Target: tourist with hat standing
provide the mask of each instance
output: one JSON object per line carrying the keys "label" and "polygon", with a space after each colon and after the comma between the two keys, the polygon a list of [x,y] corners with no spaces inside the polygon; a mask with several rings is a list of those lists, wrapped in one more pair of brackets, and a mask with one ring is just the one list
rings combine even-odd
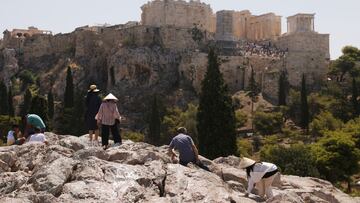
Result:
{"label": "tourist with hat standing", "polygon": [[[98,89],[96,85],[91,85],[88,91],[88,93],[86,99],[86,103],[87,107],[85,115],[85,120],[87,128],[89,132],[89,140],[91,145],[93,145],[97,146],[98,144],[99,129],[95,117],[101,105],[102,101],[99,95],[100,90]],[[95,134],[95,138],[93,140],[93,134]]]}
{"label": "tourist with hat standing", "polygon": [[122,142],[120,134],[118,125],[119,125],[121,118],[116,104],[118,100],[114,95],[110,93],[104,98],[99,110],[95,117],[97,121],[98,125],[101,125],[102,135],[102,145],[105,150],[109,147],[109,130],[110,132],[110,129],[114,139],[114,146],[120,146]]}
{"label": "tourist with hat standing", "polygon": [[263,199],[265,195],[265,193],[267,198],[272,198],[273,196],[272,190],[271,187],[273,182],[276,177],[280,175],[277,167],[275,164],[264,162],[257,162],[251,159],[244,157],[242,159],[241,157],[240,168],[241,168],[246,170],[248,181],[248,187],[245,196],[249,196],[255,184],[259,191],[258,190],[259,194]]}

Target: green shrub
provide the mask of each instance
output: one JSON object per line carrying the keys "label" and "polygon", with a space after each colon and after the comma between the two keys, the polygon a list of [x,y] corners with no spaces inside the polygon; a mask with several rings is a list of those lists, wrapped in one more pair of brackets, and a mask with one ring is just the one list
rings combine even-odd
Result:
{"label": "green shrub", "polygon": [[238,138],[237,141],[237,151],[238,155],[247,157],[251,157],[253,155],[252,144],[249,140],[245,139]]}
{"label": "green shrub", "polygon": [[314,136],[323,136],[326,131],[333,131],[340,128],[343,124],[341,120],[337,119],[329,112],[325,111],[326,112],[322,112],[314,118],[314,119],[310,124],[311,134]]}
{"label": "green shrub", "polygon": [[236,127],[239,128],[244,127],[248,120],[247,114],[240,110],[237,110],[235,113],[236,123]]}
{"label": "green shrub", "polygon": [[144,138],[144,134],[138,133],[140,132],[127,131],[123,133],[122,136],[123,139],[130,140],[136,142],[144,142],[145,136]]}
{"label": "green shrub", "polygon": [[196,125],[197,123],[196,119],[197,111],[197,106],[193,104],[189,104],[186,110],[184,111],[176,107],[172,109],[170,108],[167,109],[167,112],[162,121],[162,130],[161,135],[163,142],[162,144],[167,144],[171,141],[172,137],[176,135],[176,129],[181,126],[185,127],[188,131],[188,133],[192,138],[197,145],[198,141],[198,134]]}
{"label": "green shrub", "polygon": [[256,131],[263,135],[269,135],[274,134],[280,132],[283,125],[283,116],[281,112],[277,112],[271,113],[261,112],[259,111],[255,113],[254,120],[254,124]]}
{"label": "green shrub", "polygon": [[302,144],[296,144],[289,147],[288,148],[280,145],[267,145],[263,147],[260,153],[261,160],[273,163],[277,165],[281,170],[283,174],[295,175],[300,176],[307,176],[318,177],[319,174],[315,165],[315,161],[311,153],[310,148]]}
{"label": "green shrub", "polygon": [[327,133],[326,137],[321,138],[317,143],[312,145],[311,149],[316,159],[316,165],[322,177],[334,183],[338,181],[351,181],[351,176],[359,172],[360,150],[356,146],[356,140],[349,135],[345,133],[337,131],[333,131],[335,132]]}

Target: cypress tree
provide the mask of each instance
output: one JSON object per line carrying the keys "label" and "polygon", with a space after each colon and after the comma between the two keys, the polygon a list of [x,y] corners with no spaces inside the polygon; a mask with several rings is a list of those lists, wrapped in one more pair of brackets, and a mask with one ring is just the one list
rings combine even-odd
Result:
{"label": "cypress tree", "polygon": [[278,99],[278,105],[280,106],[284,106],[288,105],[286,103],[288,91],[288,81],[287,74],[285,70],[284,70],[280,72],[279,81]]}
{"label": "cypress tree", "polygon": [[9,110],[8,103],[8,95],[7,88],[4,82],[2,82],[4,81],[0,82],[0,115],[8,115]]}
{"label": "cypress tree", "polygon": [[48,115],[50,119],[52,119],[54,115],[54,99],[52,91],[50,90],[47,95],[48,109]]}
{"label": "cypress tree", "polygon": [[309,110],[307,98],[307,92],[306,81],[306,77],[304,73],[302,77],[301,88],[301,107],[300,105],[301,115],[300,114],[301,121],[300,126],[304,129],[308,129],[309,125]]}
{"label": "cypress tree", "polygon": [[85,95],[80,91],[77,89],[75,90],[76,94],[74,102],[73,114],[72,120],[74,121],[71,123],[77,123],[77,124],[76,128],[70,128],[74,130],[70,133],[77,136],[80,136],[86,134],[85,119],[85,98],[84,100]]}
{"label": "cypress tree", "polygon": [[354,118],[359,116],[360,114],[360,108],[359,103],[357,99],[359,95],[356,79],[354,78],[353,77],[352,86],[352,104],[353,108],[354,116],[353,115]]}
{"label": "cypress tree", "polygon": [[20,115],[22,116],[26,116],[24,115],[28,114],[31,104],[32,100],[32,94],[30,89],[28,87],[27,89],[24,96],[24,100],[22,104],[21,103]]}
{"label": "cypress tree", "polygon": [[161,119],[160,115],[158,102],[157,95],[154,95],[153,98],[149,119],[149,135],[148,142],[151,144],[155,145],[159,145],[161,142]]}
{"label": "cypress tree", "polygon": [[251,73],[249,81],[249,86],[248,84],[247,91],[248,91],[247,96],[249,96],[251,98],[252,104],[251,110],[253,114],[254,108],[254,104],[257,100],[257,98],[261,91],[259,86],[255,79],[255,72],[252,66],[251,68]]}
{"label": "cypress tree", "polygon": [[13,102],[13,96],[11,87],[9,87],[8,94],[8,114],[9,116],[14,117],[15,116],[15,112]]}
{"label": "cypress tree", "polygon": [[209,158],[212,159],[222,156],[227,156],[236,153],[236,123],[234,109],[232,105],[232,100],[228,92],[228,89],[220,72],[218,58],[213,49],[210,49],[208,56],[208,65],[206,74],[202,84],[199,100],[199,106],[197,116],[197,124],[200,153]]}
{"label": "cypress tree", "polygon": [[64,95],[64,107],[66,108],[70,108],[74,107],[74,91],[73,78],[72,73],[70,65],[67,69],[66,84]]}

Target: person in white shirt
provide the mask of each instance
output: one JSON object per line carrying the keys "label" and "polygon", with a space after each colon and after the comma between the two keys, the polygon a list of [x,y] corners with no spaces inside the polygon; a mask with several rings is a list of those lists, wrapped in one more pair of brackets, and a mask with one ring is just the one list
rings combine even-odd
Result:
{"label": "person in white shirt", "polygon": [[271,187],[273,182],[276,177],[280,175],[280,174],[276,165],[271,163],[263,162],[257,162],[248,158],[243,157],[245,158],[241,158],[240,167],[241,168],[246,170],[248,179],[248,186],[247,191],[245,195],[247,198],[251,192],[255,184],[258,189],[258,195],[264,198],[266,193],[266,198],[272,198],[273,196],[272,190]]}
{"label": "person in white shirt", "polygon": [[16,144],[17,139],[20,138],[21,134],[19,127],[17,124],[15,124],[12,126],[12,130],[9,131],[7,135],[7,146],[9,146],[15,144]]}
{"label": "person in white shirt", "polygon": [[40,130],[41,129],[35,129],[35,134],[32,134],[29,139],[28,143],[43,143],[48,144],[48,141],[46,139],[45,134],[41,133]]}

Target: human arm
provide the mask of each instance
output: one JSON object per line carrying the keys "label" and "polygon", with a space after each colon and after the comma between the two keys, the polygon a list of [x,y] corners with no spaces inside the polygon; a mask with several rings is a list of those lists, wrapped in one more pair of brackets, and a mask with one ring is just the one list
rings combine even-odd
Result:
{"label": "human arm", "polygon": [[174,150],[175,145],[174,142],[176,141],[172,140],[169,146],[168,155],[172,156],[171,157],[171,159],[173,162],[176,156],[176,154]]}
{"label": "human arm", "polygon": [[102,118],[103,114],[103,105],[101,104],[97,114],[96,113],[95,120],[97,120],[97,124],[100,125],[101,123]]}
{"label": "human arm", "polygon": [[245,196],[248,196],[251,192],[253,188],[255,183],[254,182],[253,178],[250,177],[252,176],[248,177],[248,186],[247,190],[245,194]]}

